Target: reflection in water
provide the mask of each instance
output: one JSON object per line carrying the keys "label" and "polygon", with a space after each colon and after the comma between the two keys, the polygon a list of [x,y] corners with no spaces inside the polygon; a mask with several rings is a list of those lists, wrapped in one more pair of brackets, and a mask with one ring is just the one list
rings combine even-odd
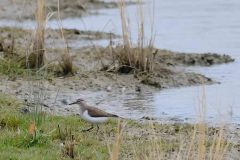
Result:
{"label": "reflection in water", "polygon": [[147,112],[151,113],[152,108],[153,104],[153,94],[149,92],[150,93],[143,93],[129,94],[125,96],[127,97],[123,99],[125,99],[123,105],[123,107],[128,109],[129,110],[139,110],[146,113]]}
{"label": "reflection in water", "polygon": [[67,98],[71,98],[72,99],[67,99],[68,102],[72,102],[79,98],[81,98],[91,105],[96,105],[102,109],[112,112],[120,116],[125,118],[136,119],[143,118],[141,117],[151,115],[154,109],[153,105],[154,99],[153,93],[145,92],[147,93],[121,93],[117,92],[95,91],[76,91],[66,92],[62,91],[59,94],[56,101],[60,103],[54,105],[58,107],[55,109],[61,108],[62,104],[61,103],[62,100]]}

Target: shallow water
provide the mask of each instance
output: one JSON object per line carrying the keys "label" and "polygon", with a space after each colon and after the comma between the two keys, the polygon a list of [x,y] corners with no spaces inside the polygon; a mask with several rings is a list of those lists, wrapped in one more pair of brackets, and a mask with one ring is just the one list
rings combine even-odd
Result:
{"label": "shallow water", "polygon": [[[212,52],[229,54],[237,60],[234,63],[210,67],[192,67],[187,70],[193,71],[197,71],[206,75],[220,82],[220,84],[205,86],[206,99],[208,111],[207,113],[208,121],[213,122],[218,122],[222,119],[228,122],[236,123],[240,123],[240,69],[240,62],[239,64],[240,56],[240,19],[239,21],[240,12],[239,8],[240,4],[240,0],[203,0],[199,1],[191,0],[155,0],[155,4],[150,0],[145,2],[144,9],[145,20],[146,26],[146,35],[151,35],[152,11],[155,10],[154,26],[155,46],[161,48],[184,52]],[[100,98],[96,95],[95,101],[101,99],[105,99],[101,104],[107,109],[111,110],[127,117],[131,117],[136,118],[145,115],[157,117],[159,119],[165,118],[167,119],[171,118],[183,121],[194,121],[198,112],[198,108],[202,101],[202,85],[195,87],[190,87],[164,90],[156,93],[142,93],[145,95],[127,94],[114,94],[108,95],[99,93]],[[109,9],[107,10],[100,10],[101,15],[81,18],[74,18],[62,20],[64,28],[71,28],[100,31],[110,31],[121,35],[121,23],[118,9]],[[131,36],[133,40],[137,40],[137,18],[136,6],[128,6],[127,11],[131,24]],[[58,27],[56,22],[50,21],[49,26],[53,28]],[[33,27],[32,22],[24,23],[24,27]],[[101,44],[106,45],[109,41],[101,41]],[[1,21],[0,25],[10,23]],[[91,92],[88,97],[92,96]],[[15,22],[11,22],[13,26]]]}
{"label": "shallow water", "polygon": [[[192,67],[188,70],[200,72],[222,83],[220,84],[206,86],[205,89],[208,112],[207,113],[208,120],[212,122],[218,122],[222,120],[235,123],[240,123],[240,71],[240,62],[240,23],[239,19],[240,13],[239,7],[240,1],[236,0],[204,0],[200,1],[188,0],[156,0],[153,8],[153,1],[148,1],[144,6],[145,20],[146,24],[152,24],[151,16],[151,12],[155,7],[155,18],[154,22],[155,34],[155,45],[160,48],[164,48],[176,51],[189,52],[212,52],[230,54],[236,61],[230,64],[211,67]],[[197,87],[191,87],[165,90],[152,94],[153,97],[149,98],[147,103],[143,103],[138,105],[143,111],[142,113],[160,118],[165,117],[175,117],[180,120],[189,121],[195,120],[199,106],[203,100],[201,94],[203,93],[201,85]],[[101,11],[102,15],[86,17],[82,19],[68,19],[64,21],[65,27],[83,29],[106,31],[110,31],[116,33],[121,34],[121,24],[119,15],[119,11],[115,9]],[[131,28],[132,40],[137,39],[137,23],[136,6],[130,6],[126,9],[131,23]],[[123,105],[129,108],[136,106],[137,101],[128,97]],[[151,25],[146,25],[146,35],[151,35]],[[147,107],[149,108],[148,112],[142,109]],[[143,98],[139,97],[143,101],[147,101]],[[137,110],[139,108],[133,107]]]}

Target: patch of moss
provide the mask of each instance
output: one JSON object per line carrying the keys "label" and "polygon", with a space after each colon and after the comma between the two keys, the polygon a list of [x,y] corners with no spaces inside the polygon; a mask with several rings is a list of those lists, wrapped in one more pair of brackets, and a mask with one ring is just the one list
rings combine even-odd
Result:
{"label": "patch of moss", "polygon": [[19,28],[13,27],[0,27],[0,32],[2,36],[3,34],[3,37],[8,36],[10,34],[14,35],[14,37],[24,37],[24,35],[31,33],[30,31]]}
{"label": "patch of moss", "polygon": [[4,75],[8,75],[9,77],[13,78],[17,76],[24,75],[28,75],[26,74],[30,71],[28,70],[23,68],[21,62],[16,61],[18,60],[12,59],[0,59],[0,74]]}

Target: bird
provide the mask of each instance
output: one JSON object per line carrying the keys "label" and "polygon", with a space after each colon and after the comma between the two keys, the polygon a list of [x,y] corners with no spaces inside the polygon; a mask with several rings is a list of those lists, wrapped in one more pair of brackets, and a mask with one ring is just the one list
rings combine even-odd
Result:
{"label": "bird", "polygon": [[85,101],[86,100],[80,99],[78,99],[74,102],[69,104],[69,105],[73,105],[75,104],[79,105],[80,111],[80,113],[79,114],[82,119],[92,124],[90,128],[89,129],[81,130],[84,132],[92,130],[94,128],[93,124],[97,124],[97,133],[99,129],[99,128],[98,124],[103,123],[104,123],[109,119],[107,118],[113,117],[118,118],[119,116],[114,114],[108,113],[93,106],[89,106]]}

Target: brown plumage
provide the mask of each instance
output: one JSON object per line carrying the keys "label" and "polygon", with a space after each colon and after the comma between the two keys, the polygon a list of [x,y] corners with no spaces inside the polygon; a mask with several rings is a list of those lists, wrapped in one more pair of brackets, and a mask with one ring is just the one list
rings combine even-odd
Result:
{"label": "brown plumage", "polygon": [[84,110],[88,110],[89,115],[93,117],[117,117],[119,116],[109,113],[108,113],[99,109],[95,107],[89,106],[88,106],[84,108],[86,109]]}
{"label": "brown plumage", "polygon": [[70,104],[71,105],[75,104],[79,104],[81,112],[81,115],[84,111],[88,110],[88,114],[92,117],[118,117],[118,116],[114,114],[108,113],[95,107],[87,105],[84,100],[80,99],[77,100],[77,101]]}

